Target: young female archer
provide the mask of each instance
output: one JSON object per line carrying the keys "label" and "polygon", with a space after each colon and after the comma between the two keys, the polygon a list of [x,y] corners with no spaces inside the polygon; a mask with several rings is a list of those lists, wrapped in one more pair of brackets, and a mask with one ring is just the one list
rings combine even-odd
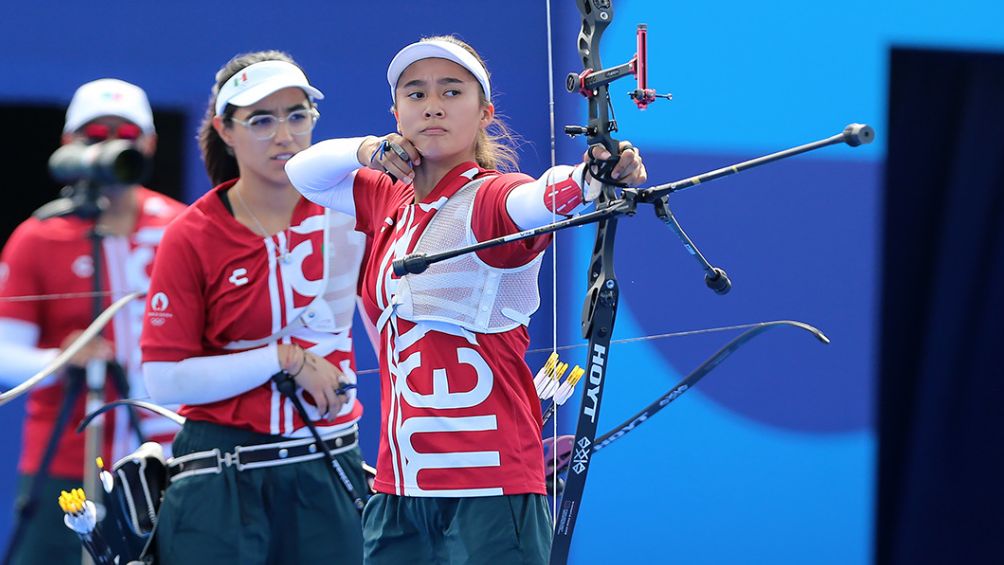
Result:
{"label": "young female archer", "polygon": [[[524,240],[435,264],[422,274],[395,276],[390,263],[410,253],[443,251],[550,223],[554,217],[575,214],[585,206],[590,179],[585,165],[553,167],[537,180],[519,173],[499,173],[497,167],[514,165],[514,153],[488,131],[496,122],[488,71],[474,49],[451,36],[424,39],[399,51],[387,72],[399,134],[324,141],[292,158],[286,168],[293,185],[310,200],[356,217],[357,229],[373,238],[372,251],[364,271],[363,304],[379,332],[382,381],[382,431],[374,495],[364,511],[364,543],[366,563],[547,563],[552,529],[545,494],[540,405],[524,355],[529,342],[526,325],[539,304],[537,274],[549,237]],[[645,182],[646,171],[636,150],[625,148],[612,174],[629,184]],[[595,158],[609,158],[604,150],[593,148]]]}

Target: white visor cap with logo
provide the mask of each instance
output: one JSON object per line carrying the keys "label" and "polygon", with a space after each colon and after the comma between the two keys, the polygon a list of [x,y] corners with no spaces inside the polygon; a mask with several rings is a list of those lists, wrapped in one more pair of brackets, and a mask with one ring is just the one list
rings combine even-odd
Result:
{"label": "white visor cap with logo", "polygon": [[129,121],[141,128],[145,134],[151,134],[155,132],[151,108],[145,92],[136,85],[117,79],[99,79],[80,86],[75,93],[67,109],[63,132],[68,133],[75,132],[92,120],[106,116],[115,116]]}
{"label": "white visor cap with logo", "polygon": [[480,84],[487,100],[491,102],[491,90],[487,70],[472,54],[462,47],[454,43],[440,40],[430,40],[413,43],[400,50],[390,63],[387,73],[387,79],[391,90],[392,100],[396,101],[396,87],[402,73],[413,63],[421,59],[440,58],[451,61],[467,69],[476,79]]}
{"label": "white visor cap with logo", "polygon": [[313,100],[324,99],[323,93],[309,84],[303,71],[295,65],[284,61],[271,60],[255,63],[239,71],[222,86],[217,96],[215,111],[217,116],[221,116],[228,104],[240,107],[251,105],[279,90],[290,87],[300,88]]}

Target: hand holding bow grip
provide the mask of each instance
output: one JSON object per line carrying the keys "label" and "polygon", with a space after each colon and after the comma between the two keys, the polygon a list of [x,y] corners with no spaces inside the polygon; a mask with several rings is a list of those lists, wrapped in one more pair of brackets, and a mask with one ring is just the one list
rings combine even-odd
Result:
{"label": "hand holding bow grip", "polygon": [[[626,183],[616,179],[612,175],[613,171],[620,159],[620,153],[619,142],[605,135],[605,138],[592,145],[588,149],[588,171],[591,177],[600,181],[605,185],[623,187],[627,187]],[[599,159],[594,156],[594,151],[598,146],[608,150],[611,156],[606,159]]]}

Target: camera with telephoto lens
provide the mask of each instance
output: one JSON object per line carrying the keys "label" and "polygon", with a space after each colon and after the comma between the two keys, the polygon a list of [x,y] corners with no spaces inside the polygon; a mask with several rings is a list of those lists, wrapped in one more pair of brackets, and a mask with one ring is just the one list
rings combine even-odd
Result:
{"label": "camera with telephoto lens", "polygon": [[49,160],[50,173],[56,181],[66,183],[89,182],[99,186],[129,185],[141,183],[147,175],[150,163],[148,158],[130,140],[114,139],[92,144],[73,143],[62,146],[52,154]]}

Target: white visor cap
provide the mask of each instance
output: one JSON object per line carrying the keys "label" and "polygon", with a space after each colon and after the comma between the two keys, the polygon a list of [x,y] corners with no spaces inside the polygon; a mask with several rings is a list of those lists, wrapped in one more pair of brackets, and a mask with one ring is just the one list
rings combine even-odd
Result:
{"label": "white visor cap", "polygon": [[312,100],[324,99],[323,93],[309,84],[303,71],[295,65],[284,61],[272,60],[255,63],[239,71],[220,88],[216,101],[215,114],[220,117],[228,104],[241,107],[253,104],[281,89],[291,87],[301,88]]}
{"label": "white visor cap", "polygon": [[63,133],[73,133],[92,120],[105,116],[115,116],[129,121],[141,128],[146,135],[155,132],[151,108],[145,92],[139,87],[127,82],[116,79],[99,79],[80,86],[75,93],[67,109]]}
{"label": "white visor cap", "polygon": [[480,84],[487,100],[491,102],[491,92],[487,70],[474,56],[461,46],[451,42],[440,40],[431,40],[413,43],[400,50],[393,59],[388,67],[387,76],[391,91],[392,99],[396,102],[396,88],[400,76],[410,64],[422,59],[435,58],[446,59],[458,64],[468,70],[477,80]]}

